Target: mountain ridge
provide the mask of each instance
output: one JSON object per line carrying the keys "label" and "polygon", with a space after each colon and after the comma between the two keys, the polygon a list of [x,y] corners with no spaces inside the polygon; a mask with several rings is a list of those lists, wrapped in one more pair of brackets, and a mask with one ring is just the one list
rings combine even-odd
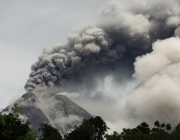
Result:
{"label": "mountain ridge", "polygon": [[85,110],[83,108],[76,104],[65,96],[64,95],[56,94],[48,94],[50,95],[42,94],[35,94],[30,92],[25,94],[12,104],[12,105],[5,108],[4,111],[8,111],[11,107],[13,104],[17,103],[19,108],[19,114],[29,119],[31,123],[31,128],[37,132],[38,132],[39,124],[43,123],[47,123],[58,129],[61,134],[66,134],[69,130],[73,129],[74,125],[79,125],[82,121],[83,119],[87,119],[93,116]]}

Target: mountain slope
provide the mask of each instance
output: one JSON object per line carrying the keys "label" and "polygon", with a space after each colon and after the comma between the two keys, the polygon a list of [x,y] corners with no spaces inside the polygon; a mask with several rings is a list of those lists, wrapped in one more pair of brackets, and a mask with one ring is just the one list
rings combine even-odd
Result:
{"label": "mountain slope", "polygon": [[[18,103],[19,111],[20,114],[26,117],[30,120],[32,129],[38,132],[39,124],[44,123],[48,123],[57,128],[61,134],[65,134],[66,133],[76,125],[80,124],[84,118],[88,118],[92,117],[89,113],[79,106],[70,100],[65,96],[63,95],[53,94],[46,96],[48,95],[41,94],[27,93],[22,96],[22,97],[18,99],[15,103]],[[8,107],[3,111],[8,111],[10,107]]]}

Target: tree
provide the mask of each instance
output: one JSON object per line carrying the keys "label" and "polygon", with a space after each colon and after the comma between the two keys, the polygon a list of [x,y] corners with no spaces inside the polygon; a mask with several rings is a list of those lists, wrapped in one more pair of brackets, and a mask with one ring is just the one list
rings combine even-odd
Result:
{"label": "tree", "polygon": [[107,140],[176,140],[180,139],[180,123],[172,130],[170,129],[172,129],[170,124],[161,123],[157,120],[154,124],[154,128],[150,129],[148,124],[145,122],[142,123],[135,128],[129,129],[123,128],[123,132],[119,133],[115,132],[111,135],[107,134],[105,136],[105,134],[109,128],[108,128],[106,124],[102,119],[102,118],[98,116],[87,119],[84,119],[81,125],[77,126],[75,126],[73,130],[65,135],[63,139],[57,129],[47,124],[41,124],[39,130],[41,135],[38,137],[36,133],[32,130],[29,128],[30,123],[29,121],[25,121],[21,119],[18,113],[18,108],[16,103],[11,109],[11,113],[7,114],[4,114],[1,110],[0,113],[0,140],[37,140],[35,139],[42,140],[103,140],[104,138]]}
{"label": "tree", "polygon": [[180,139],[180,122],[174,129],[171,134],[171,137],[175,139]]}
{"label": "tree", "polygon": [[93,117],[89,119],[84,119],[81,125],[79,126],[75,126],[75,129],[66,135],[65,136],[65,140],[103,140],[103,136],[104,136],[106,131],[109,129],[106,124],[102,119],[101,117],[97,116],[95,117]]}
{"label": "tree", "polygon": [[162,124],[158,121],[157,121],[153,124],[155,124],[155,127],[151,129],[150,129],[148,124],[145,122],[142,123],[135,128],[129,129],[131,128],[125,129],[127,128],[123,128],[123,132],[120,133],[122,134],[118,134],[117,132],[115,132],[111,135],[107,134],[105,136],[106,140],[176,140],[180,138],[180,124],[177,126],[173,132],[172,134],[171,131],[171,125],[169,124],[162,123]]}
{"label": "tree", "polygon": [[157,128],[160,127],[160,122],[158,121],[157,120],[154,124]]}
{"label": "tree", "polygon": [[122,139],[121,135],[116,132],[115,130],[112,135],[106,134],[105,136],[106,140],[122,140]]}
{"label": "tree", "polygon": [[171,125],[169,124],[166,125],[166,130],[169,131],[171,130]]}
{"label": "tree", "polygon": [[11,110],[12,112],[8,114],[4,114],[1,110],[0,115],[0,140],[35,140],[36,136],[35,132],[31,130],[29,126],[30,122],[29,121],[25,121],[23,120],[19,117],[17,104],[15,104],[12,108]]}
{"label": "tree", "polygon": [[40,136],[39,140],[62,140],[62,136],[61,135],[56,128],[54,128],[51,126],[47,124],[40,124],[40,126],[39,130],[42,135]]}
{"label": "tree", "polygon": [[139,129],[141,133],[144,134],[149,134],[150,133],[150,129],[148,124],[145,122],[142,123],[138,126],[137,127],[138,131]]}

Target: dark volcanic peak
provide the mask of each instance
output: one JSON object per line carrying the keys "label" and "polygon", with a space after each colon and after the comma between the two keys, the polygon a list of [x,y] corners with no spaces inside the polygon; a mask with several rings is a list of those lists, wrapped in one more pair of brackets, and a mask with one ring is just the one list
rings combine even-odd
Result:
{"label": "dark volcanic peak", "polygon": [[[79,106],[70,100],[65,96],[64,95],[54,94],[50,96],[46,97],[43,94],[26,93],[19,99],[14,103],[18,103],[19,109],[19,113],[24,116],[25,116],[31,121],[31,125],[33,130],[38,131],[39,125],[39,124],[44,123],[48,123],[57,128],[61,133],[62,134],[64,134],[74,127],[74,125],[77,125],[81,123],[84,118],[90,118],[91,116],[89,113]],[[10,108],[8,107],[3,111],[6,111]]]}

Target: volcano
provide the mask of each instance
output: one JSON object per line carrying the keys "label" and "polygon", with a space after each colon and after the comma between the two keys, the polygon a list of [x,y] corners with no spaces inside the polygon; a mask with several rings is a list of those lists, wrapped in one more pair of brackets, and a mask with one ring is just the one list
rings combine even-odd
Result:
{"label": "volcano", "polygon": [[[24,117],[29,119],[31,123],[31,127],[34,131],[38,132],[39,124],[46,123],[47,123],[54,127],[58,129],[61,134],[65,134],[70,130],[76,125],[79,125],[82,121],[83,119],[87,119],[91,117],[92,117],[92,115],[82,108],[63,95],[57,94],[52,94],[44,96],[43,94],[26,93],[20,98],[12,104],[12,105],[16,103],[18,104],[20,116],[21,115]],[[4,111],[8,111],[11,107],[12,106],[9,106],[4,109]]]}

